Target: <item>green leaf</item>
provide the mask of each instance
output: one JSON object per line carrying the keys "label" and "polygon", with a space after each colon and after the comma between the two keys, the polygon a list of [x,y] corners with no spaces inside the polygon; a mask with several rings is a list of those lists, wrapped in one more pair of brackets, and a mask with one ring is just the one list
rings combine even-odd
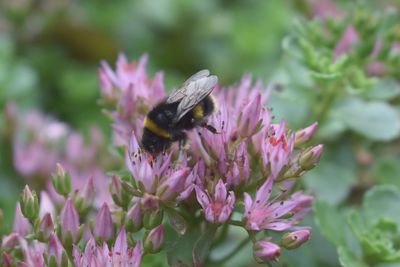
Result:
{"label": "green leaf", "polygon": [[346,227],[345,221],[343,217],[336,208],[325,202],[319,200],[315,200],[313,204],[313,209],[315,216],[315,220],[318,227],[322,234],[331,242],[338,246],[341,245],[345,245],[346,241],[345,231],[344,230]]}
{"label": "green leaf", "polygon": [[379,79],[373,86],[372,85],[369,89],[365,94],[367,98],[378,100],[389,100],[400,95],[400,85],[396,80],[389,78]]}
{"label": "green leaf", "polygon": [[345,199],[351,187],[354,182],[354,176],[351,170],[341,165],[334,162],[328,162],[325,160],[319,164],[319,166],[305,176],[304,180],[308,188],[313,190],[320,199],[325,201],[331,204],[335,204],[339,203]]}
{"label": "green leaf", "polygon": [[388,104],[383,102],[364,102],[358,99],[353,98],[345,103],[335,111],[335,115],[349,128],[362,135],[373,140],[385,141],[389,141],[399,136],[400,132],[400,118],[396,109]]}
{"label": "green leaf", "polygon": [[342,267],[369,267],[368,265],[362,262],[358,259],[349,251],[344,247],[340,246],[338,249],[339,260]]}
{"label": "green leaf", "polygon": [[369,225],[375,225],[383,218],[387,218],[392,220],[397,223],[397,228],[400,229],[400,214],[399,210],[400,196],[400,189],[394,186],[388,185],[380,185],[374,187],[367,192],[364,198],[363,203],[363,213],[365,216],[365,221],[369,223]]}
{"label": "green leaf", "polygon": [[382,158],[378,158],[374,163],[373,168],[373,173],[379,183],[386,184],[391,184],[396,185],[399,189],[400,187],[400,158],[398,157],[391,157],[387,156]]}

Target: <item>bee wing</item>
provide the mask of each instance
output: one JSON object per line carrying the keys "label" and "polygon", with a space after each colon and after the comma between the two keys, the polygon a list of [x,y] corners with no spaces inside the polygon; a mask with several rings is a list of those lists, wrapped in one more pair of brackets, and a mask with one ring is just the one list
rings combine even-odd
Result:
{"label": "bee wing", "polygon": [[210,75],[210,74],[209,70],[205,69],[194,74],[185,81],[181,87],[173,91],[169,96],[166,101],[166,103],[174,103],[179,101],[183,99],[184,97],[189,95],[188,89],[190,84],[197,81],[198,80],[206,77]]}
{"label": "bee wing", "polygon": [[[177,110],[176,119],[173,121],[176,123],[186,114],[192,109],[201,101],[211,93],[216,84],[218,80],[217,76],[211,75],[213,76],[203,76],[194,80],[184,83],[185,86],[181,90],[185,92],[185,96],[181,100],[178,106]],[[209,74],[207,70],[207,75]]]}

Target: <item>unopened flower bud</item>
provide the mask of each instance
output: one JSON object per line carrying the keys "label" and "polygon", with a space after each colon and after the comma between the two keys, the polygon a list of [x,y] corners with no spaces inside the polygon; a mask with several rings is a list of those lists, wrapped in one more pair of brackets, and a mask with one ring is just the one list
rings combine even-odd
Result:
{"label": "unopened flower bud", "polygon": [[102,241],[107,240],[111,238],[113,234],[113,227],[111,213],[107,204],[105,203],[104,203],[97,215],[95,219],[94,228],[94,236],[99,239],[104,240]]}
{"label": "unopened flower bud", "polygon": [[304,144],[309,141],[312,136],[317,128],[318,124],[316,121],[315,123],[314,123],[307,127],[299,130],[295,133],[295,139],[294,146],[297,147],[298,147]]}
{"label": "unopened flower bud", "polygon": [[144,244],[144,248],[145,252],[150,253],[156,253],[160,251],[163,243],[164,237],[164,226],[161,224],[155,228],[150,231],[145,237]]}
{"label": "unopened flower bud", "polygon": [[280,256],[280,249],[279,245],[269,241],[269,239],[262,239],[253,244],[253,255],[257,262],[262,262],[274,260],[278,257]]}
{"label": "unopened flower bud", "polygon": [[5,250],[12,249],[17,245],[20,235],[17,233],[12,233],[8,235],[3,237],[2,242],[1,248]]}
{"label": "unopened flower bud", "polygon": [[79,217],[77,211],[71,198],[68,198],[65,203],[61,211],[60,216],[60,237],[63,244],[67,247],[68,243],[71,246],[73,242],[77,243],[80,239],[82,235],[83,231],[83,226],[79,227]]}
{"label": "unopened flower bud", "polygon": [[301,154],[299,158],[299,163],[301,167],[305,170],[309,170],[315,167],[318,162],[319,162],[323,149],[323,145],[319,145],[305,149]]}
{"label": "unopened flower bud", "polygon": [[51,233],[50,238],[49,236],[47,255],[47,265],[45,266],[53,267],[64,266],[68,266],[68,257],[62,245],[57,237],[56,233]]}
{"label": "unopened flower bud", "polygon": [[121,178],[118,176],[113,175],[112,177],[112,181],[110,185],[110,190],[112,198],[113,199],[115,204],[125,209],[128,207],[131,197],[126,190],[122,187]]}
{"label": "unopened flower bud", "polygon": [[260,117],[261,109],[261,94],[257,93],[247,104],[240,113],[238,120],[238,134],[243,137],[247,137],[251,136],[256,133],[260,129],[261,125]]}
{"label": "unopened flower bud", "polygon": [[91,177],[87,182],[83,188],[79,192],[77,196],[74,200],[74,203],[79,214],[81,215],[85,215],[92,207],[95,197],[95,190],[93,181],[93,177]]}
{"label": "unopened flower bud", "polygon": [[48,213],[44,215],[39,224],[39,228],[38,239],[41,241],[45,242],[49,239],[50,235],[54,230],[54,226],[52,218],[50,214]]}
{"label": "unopened flower bud", "polygon": [[140,206],[139,203],[135,203],[128,211],[126,215],[126,229],[130,232],[135,232],[139,230],[142,226],[142,211]]}
{"label": "unopened flower bud", "polygon": [[32,192],[29,188],[29,187],[30,186],[26,185],[22,193],[20,198],[21,208],[22,214],[28,219],[32,221],[33,221],[38,218],[39,212],[39,205],[38,198],[35,191]]}
{"label": "unopened flower bud", "polygon": [[3,263],[5,267],[10,267],[14,265],[12,265],[13,261],[12,258],[8,253],[4,251],[2,254],[2,263]]}
{"label": "unopened flower bud", "polygon": [[287,233],[283,236],[281,241],[281,245],[287,249],[293,249],[297,248],[307,241],[309,240],[311,231],[307,229],[302,229],[293,232]]}
{"label": "unopened flower bud", "polygon": [[21,208],[20,203],[17,203],[15,211],[13,226],[13,232],[20,234],[22,236],[26,235],[31,229],[31,225],[29,221],[24,217],[21,211]]}
{"label": "unopened flower bud", "polygon": [[52,183],[57,193],[64,196],[65,198],[69,194],[71,190],[71,186],[70,177],[69,173],[65,171],[61,164],[58,163],[56,169],[55,173],[53,173],[51,179],[52,179]]}
{"label": "unopened flower bud", "polygon": [[142,205],[144,213],[143,218],[143,224],[146,229],[151,229],[155,227],[161,223],[163,218],[163,210],[159,208],[159,201],[158,197],[152,195],[146,194],[145,193],[142,199]]}

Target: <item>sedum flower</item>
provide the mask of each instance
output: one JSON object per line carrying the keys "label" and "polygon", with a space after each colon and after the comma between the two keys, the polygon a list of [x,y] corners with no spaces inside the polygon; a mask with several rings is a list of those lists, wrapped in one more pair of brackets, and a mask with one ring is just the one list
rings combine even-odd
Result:
{"label": "sedum flower", "polygon": [[47,241],[50,236],[50,235],[55,229],[51,214],[50,213],[46,213],[40,221],[39,226],[39,237],[38,239],[42,240]]}
{"label": "sedum flower", "polygon": [[129,149],[126,155],[126,163],[139,189],[143,194],[145,193],[157,196],[161,201],[168,202],[174,201],[182,198],[179,198],[182,193],[188,194],[187,190],[192,188],[191,184],[186,181],[190,178],[189,173],[190,169],[188,167],[180,166],[176,166],[175,168],[171,168],[172,163],[171,160],[171,154],[158,156],[150,163],[147,159],[146,152],[142,152],[139,146],[136,138],[134,134],[132,134]]}
{"label": "sedum flower", "polygon": [[314,123],[307,127],[296,131],[295,136],[294,146],[297,147],[298,147],[304,144],[309,141],[316,130],[319,123],[315,122]]}
{"label": "sedum flower", "polygon": [[261,147],[262,167],[264,175],[268,175],[268,168],[274,178],[278,177],[282,170],[288,163],[291,155],[293,151],[295,136],[294,134],[287,133],[286,128],[286,124],[283,119],[280,124],[276,124],[272,125],[269,129],[264,128],[263,131],[268,131],[266,139],[262,142]]}
{"label": "sedum flower", "polygon": [[143,221],[142,216],[142,211],[139,203],[136,203],[130,207],[126,215],[126,229],[130,232],[135,232],[139,230],[142,226]]}
{"label": "sedum flower", "polygon": [[306,149],[300,154],[299,161],[300,166],[305,170],[309,170],[315,167],[315,165],[319,162],[323,149],[323,145],[319,145]]}
{"label": "sedum flower", "polygon": [[258,262],[262,262],[271,261],[277,259],[280,255],[280,246],[272,242],[270,242],[268,238],[267,238],[257,241],[253,246],[253,253],[254,257]]}
{"label": "sedum flower", "polygon": [[112,237],[113,233],[113,227],[111,213],[107,204],[105,203],[104,203],[97,215],[95,219],[94,226],[94,236],[99,239],[104,240],[108,240]]}
{"label": "sedum flower", "polygon": [[144,242],[144,248],[145,252],[150,253],[156,253],[160,251],[164,240],[164,226],[161,224],[150,231],[146,236]]}
{"label": "sedum flower", "polygon": [[73,251],[73,258],[75,266],[80,267],[95,267],[99,266],[110,267],[139,267],[141,262],[142,255],[141,250],[140,244],[138,241],[134,247],[128,248],[127,241],[126,232],[124,228],[119,233],[111,250],[110,250],[105,242],[102,246],[96,244],[95,240],[93,238],[88,241],[83,252],[80,252],[76,246],[74,246]]}
{"label": "sedum flower", "polygon": [[60,215],[61,237],[63,244],[67,240],[72,240],[69,242],[76,242],[80,239],[79,235],[81,234],[80,231],[79,217],[77,211],[71,198],[68,198],[65,203],[61,211]]}
{"label": "sedum flower", "polygon": [[217,224],[223,223],[227,221],[232,212],[235,201],[235,196],[233,191],[230,191],[228,196],[226,187],[221,179],[220,179],[216,185],[214,191],[213,198],[207,192],[203,190],[198,187],[195,188],[196,192],[197,199],[202,207],[207,221]]}
{"label": "sedum flower", "polygon": [[[284,200],[282,198],[274,197],[272,201],[268,201],[272,193],[272,187],[274,180],[272,174],[257,191],[254,200],[251,197],[248,193],[244,193],[244,198],[245,210],[243,216],[246,229],[258,231],[264,229],[276,231],[283,231],[291,228],[299,222],[310,208],[312,197],[305,195],[300,192],[295,193],[290,197]],[[283,193],[277,196],[284,197]]]}
{"label": "sedum flower", "polygon": [[47,257],[47,266],[64,266],[68,265],[68,257],[62,245],[58,239],[56,234],[51,232],[50,237],[48,242]]}

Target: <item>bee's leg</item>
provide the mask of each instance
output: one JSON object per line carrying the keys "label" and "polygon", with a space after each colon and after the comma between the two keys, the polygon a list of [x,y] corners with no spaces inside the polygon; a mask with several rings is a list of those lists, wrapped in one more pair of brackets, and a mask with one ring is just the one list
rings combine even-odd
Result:
{"label": "bee's leg", "polygon": [[203,122],[200,126],[208,130],[209,131],[214,134],[217,134],[218,132],[214,127],[204,122],[204,124]]}
{"label": "bee's leg", "polygon": [[187,139],[187,138],[186,134],[182,132],[183,133],[180,133],[177,137],[179,146],[178,163],[183,157],[183,152]]}

